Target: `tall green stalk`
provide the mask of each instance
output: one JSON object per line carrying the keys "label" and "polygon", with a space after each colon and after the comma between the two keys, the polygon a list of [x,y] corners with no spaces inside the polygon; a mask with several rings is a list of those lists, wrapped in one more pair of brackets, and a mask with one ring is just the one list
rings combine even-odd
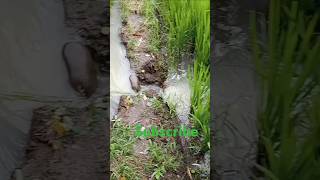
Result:
{"label": "tall green stalk", "polygon": [[266,157],[262,164],[256,166],[270,179],[288,179],[292,180],[311,179],[320,179],[320,160],[319,143],[314,140],[319,137],[320,125],[320,117],[315,109],[319,107],[319,89],[320,49],[320,43],[314,29],[318,21],[318,15],[315,15],[311,18],[306,17],[303,10],[299,8],[299,4],[295,1],[275,0],[271,0],[269,13],[268,36],[268,48],[267,52],[263,52],[258,43],[255,21],[255,14],[251,14],[252,44],[253,54],[258,74],[261,74],[261,102],[258,115],[260,139]]}
{"label": "tall green stalk", "polygon": [[169,58],[169,65],[175,69],[176,65],[180,63],[184,54],[194,54],[195,59],[189,70],[188,77],[192,93],[191,94],[191,114],[190,116],[195,126],[200,129],[204,138],[204,148],[206,151],[209,147],[209,142],[210,136],[209,132],[210,110],[210,30],[210,0],[204,0],[198,1],[192,0],[160,0],[160,13],[165,25],[167,29],[168,39],[167,41]]}

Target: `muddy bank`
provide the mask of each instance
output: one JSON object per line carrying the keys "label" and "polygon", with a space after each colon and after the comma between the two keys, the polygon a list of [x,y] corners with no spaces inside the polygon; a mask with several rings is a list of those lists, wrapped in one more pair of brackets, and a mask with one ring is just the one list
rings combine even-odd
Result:
{"label": "muddy bank", "polygon": [[123,27],[121,30],[121,35],[122,41],[128,51],[127,55],[131,65],[131,67],[136,73],[140,82],[144,85],[153,84],[160,86],[162,86],[167,77],[167,71],[166,62],[164,59],[164,54],[160,53],[153,53],[150,49],[149,39],[152,35],[145,23],[146,19],[142,14],[143,13],[141,8],[142,2],[130,1],[128,3],[129,11],[130,15],[123,21]]}
{"label": "muddy bank", "polygon": [[92,179],[102,180],[106,179],[106,137],[106,127],[107,107],[106,100],[100,99],[100,102],[88,106],[84,108],[78,108],[62,106],[45,106],[34,110],[32,127],[30,133],[31,135],[26,156],[27,160],[21,170],[25,180],[40,179],[71,179]]}

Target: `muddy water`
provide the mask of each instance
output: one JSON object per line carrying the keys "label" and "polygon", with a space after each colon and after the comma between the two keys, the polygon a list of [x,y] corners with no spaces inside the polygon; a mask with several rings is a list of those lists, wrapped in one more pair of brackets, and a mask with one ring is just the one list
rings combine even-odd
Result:
{"label": "muddy water", "polygon": [[[253,168],[257,158],[257,145],[258,139],[257,122],[257,99],[258,93],[255,69],[251,59],[249,32],[249,11],[254,9],[261,11],[266,10],[266,1],[255,2],[251,0],[240,1],[236,0],[231,2],[225,2],[217,5],[216,37],[214,51],[215,58],[213,64],[214,68],[213,83],[213,93],[214,98],[213,103],[214,115],[214,132],[216,139],[213,140],[215,149],[214,159],[217,176],[215,179],[228,179],[232,180],[243,179],[252,179],[249,177],[254,177]],[[265,23],[261,20],[261,30]]]}
{"label": "muddy water", "polygon": [[122,24],[121,23],[120,6],[117,0],[111,8],[110,19],[110,80],[110,96],[111,94],[110,101],[110,117],[116,115],[121,95],[129,95],[134,94],[131,85],[129,78],[131,74],[130,65],[129,61],[126,57],[126,50],[124,46],[121,41],[120,32]]}
{"label": "muddy water", "polygon": [[76,98],[76,96],[68,81],[67,71],[61,55],[61,49],[66,37],[64,25],[64,15],[62,1],[53,0],[49,1],[34,0],[28,1],[18,0],[2,1],[0,3],[0,175],[1,179],[8,179],[11,173],[14,169],[21,161],[24,154],[24,147],[26,143],[32,116],[32,110],[36,107],[41,105],[41,103],[21,100],[21,96],[11,96],[13,92],[35,96],[41,101],[40,96],[53,96],[63,100],[65,99]]}
{"label": "muddy water", "polygon": [[191,92],[188,79],[187,76],[186,67],[187,66],[181,65],[186,63],[187,62],[183,62],[183,63],[179,65],[180,67],[178,71],[175,71],[169,72],[167,80],[165,82],[166,88],[164,89],[162,97],[167,104],[172,105],[175,107],[175,111],[181,123],[182,124],[186,125],[189,123],[188,119],[190,111],[190,105]]}

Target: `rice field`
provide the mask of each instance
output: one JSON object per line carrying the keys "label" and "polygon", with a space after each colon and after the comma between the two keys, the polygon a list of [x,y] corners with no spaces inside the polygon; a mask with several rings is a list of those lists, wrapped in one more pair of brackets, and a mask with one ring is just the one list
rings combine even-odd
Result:
{"label": "rice field", "polygon": [[320,142],[318,139],[320,136],[320,106],[319,85],[320,75],[319,71],[320,67],[320,45],[319,36],[315,29],[319,23],[319,15],[314,8],[310,14],[310,8],[315,7],[314,1],[285,1],[271,0],[269,12],[268,37],[266,50],[261,46],[257,37],[256,18],[254,12],[251,16],[252,48],[257,71],[260,75],[260,88],[262,92],[258,118],[259,124],[260,143],[259,145],[260,156],[259,164],[255,165],[267,179],[288,179],[292,180],[309,179],[319,179],[320,175],[319,171],[320,167],[319,152]]}

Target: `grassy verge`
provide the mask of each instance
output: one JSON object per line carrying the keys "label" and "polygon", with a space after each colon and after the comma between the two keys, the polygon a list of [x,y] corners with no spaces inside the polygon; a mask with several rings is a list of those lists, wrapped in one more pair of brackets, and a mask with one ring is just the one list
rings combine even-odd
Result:
{"label": "grassy verge", "polygon": [[149,147],[149,149],[151,157],[151,163],[147,163],[147,169],[152,172],[151,178],[152,177],[153,177],[158,180],[159,179],[163,178],[168,171],[177,171],[180,165],[181,159],[181,157],[176,152],[176,147],[175,143],[170,143],[166,144],[153,142],[150,142]]}
{"label": "grassy verge", "polygon": [[111,180],[117,180],[122,178],[127,179],[134,179],[138,180],[141,179],[140,175],[139,170],[136,165],[138,158],[137,160],[133,153],[133,146],[136,141],[134,134],[131,127],[121,122],[121,118],[114,121],[113,126],[111,130],[110,151],[111,151],[110,155],[111,159]]}
{"label": "grassy verge", "polygon": [[306,16],[304,10],[297,1],[285,1],[271,0],[269,14],[267,51],[263,52],[258,43],[255,21],[255,15],[251,15],[252,43],[253,53],[258,73],[261,75],[261,102],[258,113],[260,141],[260,149],[264,156],[257,167],[269,179],[289,179],[293,180],[304,179],[320,179],[320,164],[319,153],[320,143],[317,139],[320,135],[319,96],[320,42],[315,33],[315,27],[318,22],[318,15]]}
{"label": "grassy verge", "polygon": [[144,7],[141,9],[143,9],[143,13],[145,17],[146,18],[145,23],[151,33],[148,40],[149,40],[149,50],[152,51],[150,52],[155,54],[159,53],[161,43],[160,34],[160,24],[158,19],[156,16],[156,8],[158,5],[159,4],[155,1],[157,0],[144,0],[144,4],[143,2]]}
{"label": "grassy verge", "polygon": [[[144,137],[138,138],[134,135],[135,128],[124,123],[122,119],[114,120],[111,132],[111,141],[110,145],[111,153],[111,179],[142,179],[146,177],[150,177],[154,179],[160,179],[164,178],[169,174],[179,174],[183,163],[181,153],[178,149],[176,142],[167,140],[149,137],[145,139]],[[153,98],[148,100],[158,113],[167,114],[164,109],[165,104],[159,99]],[[147,141],[146,154],[142,155],[133,148],[140,141]],[[134,97],[133,102],[143,101],[142,96]],[[167,126],[168,124],[163,125]]]}

